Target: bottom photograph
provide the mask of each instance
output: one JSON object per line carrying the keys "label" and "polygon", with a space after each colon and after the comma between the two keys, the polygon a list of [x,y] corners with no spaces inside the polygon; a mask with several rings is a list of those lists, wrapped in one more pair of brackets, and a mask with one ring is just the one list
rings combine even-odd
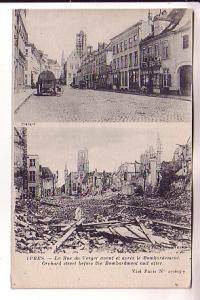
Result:
{"label": "bottom photograph", "polygon": [[[56,125],[51,127],[43,125],[36,125],[25,127],[15,126],[13,134],[14,143],[13,152],[13,182],[12,205],[13,209],[12,260],[12,287],[161,287],[190,287],[191,275],[192,171],[192,135],[190,123],[142,123],[140,124],[94,126]],[[72,276],[67,280],[61,276],[66,275]],[[49,280],[52,272],[54,276]],[[131,277],[125,279],[123,275]]]}

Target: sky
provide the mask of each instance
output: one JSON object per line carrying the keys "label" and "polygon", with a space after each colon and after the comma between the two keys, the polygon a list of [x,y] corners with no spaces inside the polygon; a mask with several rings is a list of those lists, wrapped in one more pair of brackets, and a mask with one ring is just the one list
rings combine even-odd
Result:
{"label": "sky", "polygon": [[57,169],[59,172],[59,184],[64,184],[64,170],[66,162],[69,171],[77,171],[77,158],[78,150],[88,147],[89,156],[89,167],[92,172],[96,167],[98,171],[114,171],[124,162],[129,162],[140,161],[140,155],[147,149],[149,145],[156,147],[156,142],[157,134],[159,134],[163,148],[162,160],[168,161],[172,159],[173,154],[177,144],[185,144],[191,133],[191,128],[189,123],[133,123],[121,125],[103,125],[88,124],[82,127],[71,125],[61,124],[51,127],[41,126],[28,129],[28,154],[39,154],[39,163],[43,166],[49,167],[54,173]]}
{"label": "sky", "polygon": [[[38,49],[42,50],[49,55],[50,58],[57,59],[59,63],[61,59],[62,50],[64,50],[65,58],[74,50],[76,34],[82,30],[87,34],[88,44],[92,45],[96,49],[99,42],[109,42],[110,39],[137,22],[142,19],[147,21],[148,10],[140,9],[141,10],[131,9],[120,9],[116,10],[112,9],[100,9],[96,10],[92,9],[75,9],[45,10],[33,9],[27,11],[26,26],[29,38],[29,42],[34,43]],[[152,9],[151,11],[153,15],[159,14],[159,10]]]}

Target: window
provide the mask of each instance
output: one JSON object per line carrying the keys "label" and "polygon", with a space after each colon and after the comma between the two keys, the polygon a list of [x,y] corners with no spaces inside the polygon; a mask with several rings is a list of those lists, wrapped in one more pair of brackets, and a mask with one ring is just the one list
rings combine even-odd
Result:
{"label": "window", "polygon": [[25,74],[25,85],[29,84],[28,83],[28,76],[29,75]]}
{"label": "window", "polygon": [[149,58],[150,56],[151,58],[153,53],[152,46],[149,46],[148,49]]}
{"label": "window", "polygon": [[72,188],[73,191],[76,191],[76,183],[73,183]]}
{"label": "window", "polygon": [[25,55],[28,56],[28,49],[25,49],[26,52]]}
{"label": "window", "polygon": [[184,35],[183,38],[183,49],[185,49],[189,47],[189,35]]}
{"label": "window", "polygon": [[119,53],[119,44],[116,45],[117,49],[117,53]]}
{"label": "window", "polygon": [[124,85],[127,86],[128,84],[127,75],[127,71],[125,71],[124,74]]}
{"label": "window", "polygon": [[135,77],[134,75],[135,79],[135,82],[138,83],[139,83],[139,71],[135,71],[134,74],[135,72]]}
{"label": "window", "polygon": [[124,59],[122,55],[121,58],[121,68],[124,68]]}
{"label": "window", "polygon": [[142,61],[145,62],[146,56],[145,58],[146,53],[146,49],[144,48],[143,47],[142,54]]}
{"label": "window", "polygon": [[160,81],[160,74],[158,73],[159,74],[154,74],[153,77],[153,86],[158,87],[159,87]]}
{"label": "window", "polygon": [[155,44],[154,49],[154,54],[155,58],[158,58],[159,54],[159,51],[158,44]]}
{"label": "window", "polygon": [[124,50],[127,50],[127,40],[124,40]]}
{"label": "window", "polygon": [[117,58],[117,68],[118,70],[120,66],[119,65],[119,58]]}
{"label": "window", "polygon": [[138,34],[137,34],[133,36],[133,40],[136,41],[138,38]]}
{"label": "window", "polygon": [[125,67],[128,67],[128,57],[129,56],[125,55]]}
{"label": "window", "polygon": [[129,48],[132,48],[132,38],[129,38]]}
{"label": "window", "polygon": [[121,72],[121,85],[124,86],[124,72]]}
{"label": "window", "polygon": [[167,87],[171,86],[171,74],[169,74],[169,69],[164,69],[163,72],[163,87]]}
{"label": "window", "polygon": [[132,67],[132,53],[130,53],[129,56],[129,67]]}
{"label": "window", "polygon": [[116,70],[116,59],[114,59],[113,62],[113,70]]}
{"label": "window", "polygon": [[29,195],[31,198],[35,198],[35,187],[29,187]]}
{"label": "window", "polygon": [[168,41],[164,41],[162,44],[162,57],[163,59],[167,59],[169,56],[169,52]]}
{"label": "window", "polygon": [[35,159],[30,159],[30,166],[35,166]]}
{"label": "window", "polygon": [[123,52],[123,42],[121,42],[120,45],[120,52]]}
{"label": "window", "polygon": [[115,46],[113,46],[113,55],[115,55]]}
{"label": "window", "polygon": [[134,64],[135,66],[138,65],[138,51],[135,51],[134,54]]}
{"label": "window", "polygon": [[26,59],[25,64],[25,71],[29,70],[28,69],[28,61]]}
{"label": "window", "polygon": [[30,171],[29,174],[29,178],[30,182],[35,182],[35,171]]}

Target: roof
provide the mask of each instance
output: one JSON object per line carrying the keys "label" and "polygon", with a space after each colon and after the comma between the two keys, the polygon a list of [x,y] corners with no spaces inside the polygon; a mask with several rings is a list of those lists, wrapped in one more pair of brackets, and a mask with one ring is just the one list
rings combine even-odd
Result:
{"label": "roof", "polygon": [[51,81],[55,81],[56,79],[54,73],[51,71],[48,70],[41,72],[38,78],[38,82],[50,80]]}
{"label": "roof", "polygon": [[174,30],[179,23],[183,17],[183,16],[185,13],[186,9],[175,9],[173,10],[169,13],[168,18],[172,19],[171,20],[170,24],[164,29],[162,33],[165,33],[163,32]]}
{"label": "roof", "polygon": [[117,35],[110,39],[112,41],[117,38],[123,34],[127,32],[135,27],[136,27],[142,24],[142,22],[145,22],[141,20],[139,21],[133,25],[123,31]]}
{"label": "roof", "polygon": [[[175,30],[176,30],[185,13],[186,9],[174,9],[165,17],[159,18],[159,20],[165,20],[169,21],[170,19],[169,25],[161,32],[157,35],[154,35],[154,33],[151,34],[145,38],[140,42],[144,43],[147,42],[152,39],[156,39],[169,34]],[[157,18],[158,20],[158,16],[156,16]]]}
{"label": "roof", "polygon": [[51,64],[57,64],[58,63],[57,60],[52,59],[48,59],[48,63]]}

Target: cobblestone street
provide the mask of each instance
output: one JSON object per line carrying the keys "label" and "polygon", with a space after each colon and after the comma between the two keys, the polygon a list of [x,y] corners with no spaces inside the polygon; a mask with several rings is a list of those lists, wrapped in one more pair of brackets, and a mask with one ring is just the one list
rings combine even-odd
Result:
{"label": "cobblestone street", "polygon": [[85,90],[75,89],[64,87],[64,93],[60,96],[40,96],[32,95],[19,109],[15,114],[15,122],[22,122],[96,122],[155,122],[189,122],[191,118],[192,103],[189,101],[182,100],[178,97],[171,98],[155,97],[118,93],[103,91]]}

